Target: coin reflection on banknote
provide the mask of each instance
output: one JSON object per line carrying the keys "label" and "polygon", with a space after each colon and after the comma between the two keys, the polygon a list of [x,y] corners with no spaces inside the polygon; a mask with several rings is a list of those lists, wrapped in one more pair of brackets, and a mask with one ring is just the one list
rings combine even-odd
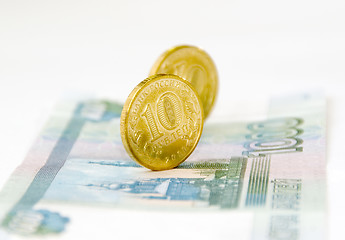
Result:
{"label": "coin reflection on banknote", "polygon": [[218,77],[216,68],[210,56],[206,52],[199,48],[194,46],[177,46],[167,51],[160,56],[151,69],[150,75],[161,73],[174,74],[180,76],[191,83],[198,93],[202,103],[205,117],[207,118],[215,102],[218,88]]}
{"label": "coin reflection on banknote", "polygon": [[152,170],[164,170],[174,168],[184,161],[194,150],[201,136],[203,125],[203,110],[198,95],[192,85],[180,77],[172,74],[158,74],[146,79],[136,86],[125,102],[121,116],[121,135],[122,141],[129,155],[138,163]]}

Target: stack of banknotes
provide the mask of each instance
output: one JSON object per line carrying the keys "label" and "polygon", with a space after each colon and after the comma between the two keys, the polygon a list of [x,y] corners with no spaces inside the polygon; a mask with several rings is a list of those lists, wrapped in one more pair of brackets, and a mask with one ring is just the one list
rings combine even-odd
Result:
{"label": "stack of banknotes", "polygon": [[[230,232],[226,239],[238,239],[232,235],[231,230],[244,225],[243,234],[252,239],[323,239],[326,235],[326,145],[325,138],[326,128],[325,117],[326,109],[325,98],[318,94],[303,94],[295,96],[272,98],[265,118],[258,121],[244,121],[234,122],[226,119],[206,122],[200,141],[192,155],[175,169],[164,171],[152,171],[142,167],[129,158],[122,144],[120,133],[120,117],[122,105],[115,102],[99,100],[85,100],[78,102],[63,102],[58,106],[38,137],[24,161],[14,172],[0,192],[0,239],[72,239],[94,237],[91,232],[96,231],[103,236],[99,239],[118,239],[117,232],[124,228],[136,232],[137,226],[124,226],[129,222],[125,216],[144,215],[141,225],[150,230],[142,234],[148,238],[160,229],[156,229],[151,224],[158,221],[151,219],[163,213],[164,216],[195,215],[204,220],[200,228],[207,228],[208,223],[217,220],[205,218],[210,214],[214,217],[225,215],[229,222],[222,225],[222,230]],[[190,227],[175,221],[161,223],[167,228],[166,235],[160,237],[169,239],[169,231],[183,231]],[[244,222],[238,217],[240,213],[250,214],[249,221]],[[104,223],[105,216],[110,221],[116,222],[113,227]],[[198,231],[195,227],[194,234],[198,237]],[[214,228],[214,234],[221,230]]]}

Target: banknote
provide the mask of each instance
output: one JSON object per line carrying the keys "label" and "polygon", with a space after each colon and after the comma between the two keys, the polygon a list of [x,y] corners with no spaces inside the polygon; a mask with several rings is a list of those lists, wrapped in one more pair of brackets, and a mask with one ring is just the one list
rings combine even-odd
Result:
{"label": "banknote", "polygon": [[[122,105],[113,101],[98,100],[66,101],[59,104],[39,135],[23,163],[16,169],[0,192],[0,238],[9,239],[19,239],[28,237],[40,239],[49,236],[54,238],[71,239],[75,236],[88,238],[85,227],[80,224],[86,221],[104,234],[114,234],[114,229],[105,227],[101,223],[104,216],[110,212],[116,215],[127,211],[145,215],[147,228],[157,214],[188,213],[192,216],[207,216],[212,211],[212,216],[225,215],[233,230],[241,226],[251,239],[323,239],[326,235],[326,126],[325,117],[326,109],[325,98],[319,94],[309,93],[292,96],[271,98],[265,118],[248,121],[232,122],[231,118],[218,120],[214,119],[206,123],[200,142],[190,157],[175,169],[164,171],[152,171],[138,165],[128,157],[121,141],[120,132],[120,117]],[[238,221],[240,213],[250,214],[249,222]],[[214,218],[206,220],[211,226]]]}

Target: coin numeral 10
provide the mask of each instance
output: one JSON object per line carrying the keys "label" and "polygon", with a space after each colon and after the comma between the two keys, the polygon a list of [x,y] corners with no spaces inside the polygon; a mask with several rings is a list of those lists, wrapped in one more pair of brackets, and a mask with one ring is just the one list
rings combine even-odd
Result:
{"label": "coin numeral 10", "polygon": [[155,141],[164,135],[159,131],[159,126],[163,127],[166,130],[173,130],[177,128],[180,123],[182,119],[182,114],[180,101],[178,97],[174,94],[170,92],[164,94],[158,99],[157,104],[157,116],[159,123],[156,122],[156,117],[154,116],[151,104],[147,104],[147,105],[142,115],[146,120],[149,129],[152,137],[151,141]]}
{"label": "coin numeral 10", "polygon": [[158,129],[157,124],[154,117],[153,118],[152,108],[150,104],[148,104],[143,114],[141,115],[144,116],[146,118],[148,125],[149,128],[152,136],[152,141],[154,141],[161,137],[163,135]]}

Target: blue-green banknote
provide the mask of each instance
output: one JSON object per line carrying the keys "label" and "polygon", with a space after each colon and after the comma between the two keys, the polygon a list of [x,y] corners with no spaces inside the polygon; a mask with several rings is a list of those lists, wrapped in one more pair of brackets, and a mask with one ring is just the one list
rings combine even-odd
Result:
{"label": "blue-green banknote", "polygon": [[[43,129],[24,161],[14,172],[1,191],[0,196],[0,238],[9,239],[34,238],[75,239],[75,236],[87,238],[87,228],[99,229],[106,237],[108,233],[116,239],[116,231],[101,224],[103,218],[115,219],[120,210],[122,218],[127,211],[145,215],[148,222],[159,213],[163,213],[167,216],[172,213],[204,216],[221,214],[230,220],[232,228],[236,228],[236,224],[245,226],[247,236],[252,239],[323,239],[326,235],[326,161],[325,122],[326,106],[324,97],[316,94],[305,94],[294,96],[270,99],[266,118],[254,121],[232,122],[227,120],[207,122],[200,141],[195,151],[183,164],[172,170],[156,172],[146,169],[138,165],[128,157],[123,147],[120,136],[119,121],[122,105],[114,102],[97,100],[61,103]],[[235,221],[241,212],[251,216],[247,222]],[[120,219],[116,219],[116,228],[122,228]],[[170,225],[168,227],[178,230],[180,226]],[[85,220],[89,225],[82,228]],[[212,219],[205,221],[212,223]]]}

